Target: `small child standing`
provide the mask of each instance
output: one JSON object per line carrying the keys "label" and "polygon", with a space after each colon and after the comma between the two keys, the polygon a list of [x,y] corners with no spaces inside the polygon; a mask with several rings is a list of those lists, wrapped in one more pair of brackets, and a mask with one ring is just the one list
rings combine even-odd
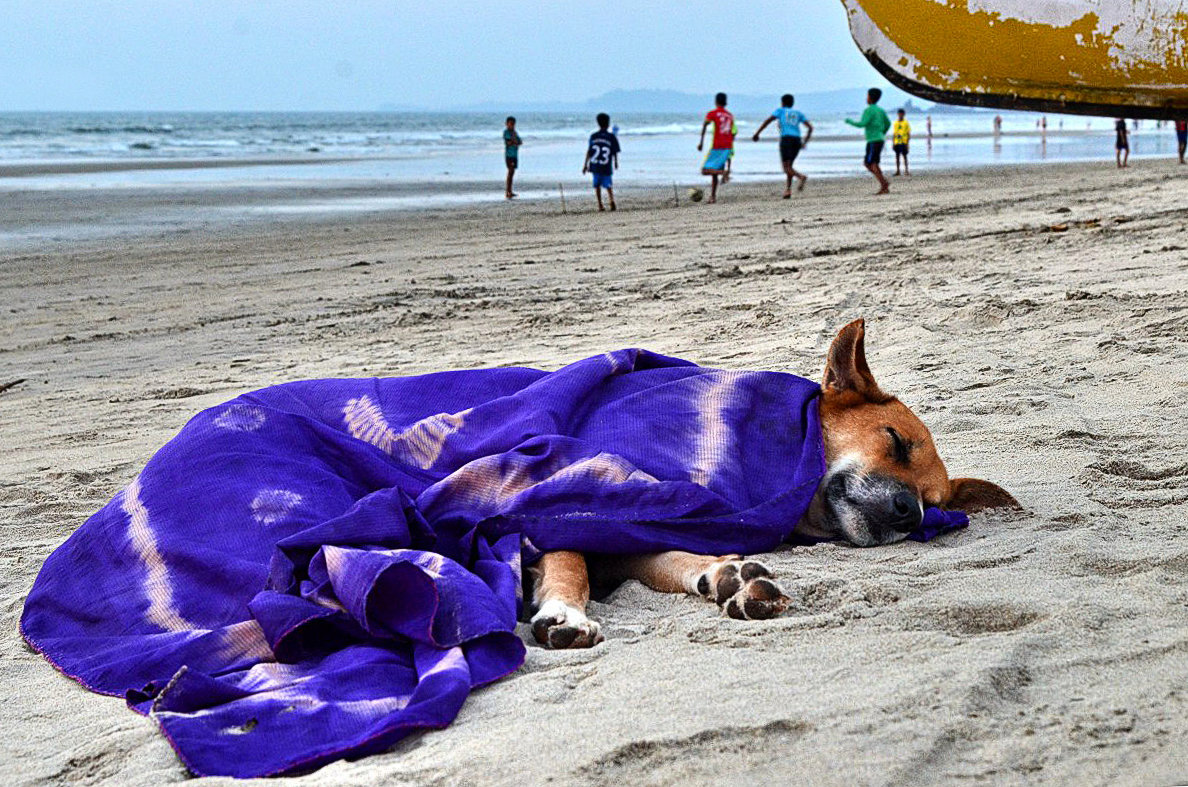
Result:
{"label": "small child standing", "polygon": [[606,188],[609,200],[609,209],[614,212],[616,208],[613,191],[613,170],[618,168],[618,158],[620,147],[617,136],[608,130],[610,119],[607,113],[599,113],[596,118],[599,129],[590,136],[588,147],[583,165],[582,174],[591,173],[599,211],[605,211],[602,198],[602,188]]}
{"label": "small child standing", "polygon": [[505,161],[507,169],[505,198],[509,200],[517,196],[513,191],[513,180],[515,172],[518,167],[518,150],[522,142],[516,130],[516,118],[509,115],[506,119],[503,135],[505,146]]}
{"label": "small child standing", "polygon": [[1118,168],[1124,168],[1128,167],[1129,149],[1128,130],[1124,119],[1118,118],[1115,125],[1116,135],[1116,162]]}
{"label": "small child standing", "polygon": [[911,128],[906,118],[904,109],[898,109],[897,120],[893,123],[892,132],[893,149],[896,159],[896,176],[900,175],[900,162],[902,157],[903,175],[910,176],[908,168],[908,157]]}

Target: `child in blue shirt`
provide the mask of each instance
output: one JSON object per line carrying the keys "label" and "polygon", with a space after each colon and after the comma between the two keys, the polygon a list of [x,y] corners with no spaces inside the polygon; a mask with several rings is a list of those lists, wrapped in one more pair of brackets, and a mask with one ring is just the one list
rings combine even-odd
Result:
{"label": "child in blue shirt", "polygon": [[583,174],[589,172],[592,176],[599,211],[605,211],[602,198],[602,188],[606,188],[609,200],[610,211],[616,211],[616,206],[613,193],[613,170],[618,168],[618,158],[620,147],[617,136],[608,131],[610,119],[607,113],[599,113],[596,118],[599,129],[590,136],[588,147],[582,169]]}
{"label": "child in blue shirt", "polygon": [[[783,194],[784,199],[790,198],[793,178],[800,179],[798,190],[803,190],[808,177],[794,169],[794,162],[799,152],[808,144],[814,128],[801,111],[793,109],[794,99],[793,94],[784,94],[781,98],[781,107],[777,108],[761,125],[753,135],[753,141],[758,142],[761,133],[772,121],[778,121],[780,132],[780,140],[779,147],[782,166],[787,177],[786,188]],[[807,132],[802,141],[800,128],[802,124],[807,127]]]}

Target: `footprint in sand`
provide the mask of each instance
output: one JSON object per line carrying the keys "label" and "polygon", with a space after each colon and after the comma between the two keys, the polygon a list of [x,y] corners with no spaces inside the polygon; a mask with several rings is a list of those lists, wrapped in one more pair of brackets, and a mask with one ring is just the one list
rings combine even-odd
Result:
{"label": "footprint in sand", "polygon": [[941,606],[918,605],[903,611],[903,628],[910,630],[938,630],[956,636],[969,636],[1013,631],[1029,625],[1044,618],[1041,613],[1024,607],[1010,604],[995,604],[955,603]]}

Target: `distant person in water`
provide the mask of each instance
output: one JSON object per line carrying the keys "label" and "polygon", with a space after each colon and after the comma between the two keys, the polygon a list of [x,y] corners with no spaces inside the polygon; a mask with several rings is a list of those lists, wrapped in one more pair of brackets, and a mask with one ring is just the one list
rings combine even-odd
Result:
{"label": "distant person in water", "polygon": [[510,200],[517,196],[513,190],[513,179],[518,166],[518,151],[523,142],[516,131],[516,117],[509,116],[506,120],[503,135],[505,146],[505,161],[507,169],[506,182],[506,198]]}
{"label": "distant person in water", "polygon": [[846,123],[864,130],[866,149],[864,165],[878,181],[880,188],[876,195],[882,195],[890,193],[890,183],[881,171],[880,161],[886,135],[891,123],[885,112],[877,103],[881,98],[883,92],[878,88],[871,88],[867,95],[867,106],[860,119],[856,121],[850,118],[845,119]]}
{"label": "distant person in water", "polygon": [[1120,118],[1116,120],[1115,128],[1116,132],[1116,162],[1118,168],[1124,168],[1128,167],[1129,148],[1128,131],[1125,119]]}
{"label": "distant person in water", "polygon": [[892,127],[893,150],[895,154],[896,166],[895,176],[899,176],[901,159],[902,159],[903,176],[911,176],[908,167],[908,157],[911,128],[906,118],[904,109],[898,109],[897,118]]}
{"label": "distant person in water", "polygon": [[[777,122],[780,134],[779,147],[780,160],[786,176],[786,186],[783,196],[784,200],[790,198],[793,180],[799,179],[798,190],[803,190],[808,177],[794,169],[794,163],[800,151],[807,146],[813,132],[813,127],[802,112],[794,108],[794,95],[785,93],[781,98],[781,106],[775,110],[764,121],[753,135],[753,141],[758,142],[762,132],[773,121]],[[806,126],[807,131],[802,140],[800,125]]]}
{"label": "distant person in water", "polygon": [[610,119],[606,113],[600,113],[595,117],[599,129],[590,136],[582,171],[582,174],[591,173],[599,211],[605,211],[602,196],[602,189],[606,188],[610,210],[615,212],[616,206],[613,190],[613,170],[618,168],[618,159],[620,148],[616,135],[608,130]]}
{"label": "distant person in water", "polygon": [[720,177],[726,173],[726,169],[733,146],[734,116],[726,109],[727,95],[721,92],[715,95],[715,108],[706,113],[697,150],[703,150],[706,130],[712,125],[714,129],[711,149],[706,156],[702,166],[701,174],[711,176],[711,194],[707,202],[711,204],[716,202],[716,191]]}
{"label": "distant person in water", "polygon": [[1186,164],[1185,158],[1186,148],[1188,148],[1188,119],[1178,119],[1174,121],[1174,126],[1178,147],[1179,164]]}

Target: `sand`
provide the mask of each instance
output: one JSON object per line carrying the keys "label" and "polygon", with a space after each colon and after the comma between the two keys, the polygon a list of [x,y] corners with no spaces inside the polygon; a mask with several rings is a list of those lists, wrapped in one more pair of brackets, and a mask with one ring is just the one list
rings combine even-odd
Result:
{"label": "sand", "polygon": [[[862,549],[829,543],[765,556],[795,601],[786,616],[769,622],[735,622],[699,599],[657,594],[631,582],[590,607],[608,640],[589,651],[549,652],[534,646],[518,674],[473,694],[450,729],[411,737],[388,753],[285,781],[297,784],[914,784],[953,783],[1162,784],[1188,781],[1188,346],[1188,168],[1147,160],[1122,173],[1106,163],[946,173],[895,181],[893,196],[875,201],[870,179],[816,182],[790,202],[774,199],[781,185],[725,189],[720,205],[664,206],[659,194],[624,200],[620,213],[596,215],[588,195],[570,196],[568,216],[553,202],[492,205],[448,211],[240,216],[234,191],[204,192],[224,213],[203,208],[175,226],[141,220],[179,198],[130,190],[7,193],[7,214],[69,229],[0,251],[0,383],[26,378],[0,395],[0,566],[1,777],[5,784],[74,782],[154,785],[188,778],[154,723],[72,683],[26,647],[15,632],[23,600],[43,559],[108,498],[195,412],[258,386],[310,377],[405,374],[451,368],[526,363],[548,368],[606,349],[640,346],[730,368],[780,369],[818,378],[827,342],[843,323],[863,315],[874,374],[930,424],[951,473],[995,479],[1025,503],[1026,513],[976,515],[968,530],[928,543]],[[73,235],[90,221],[116,230]]]}

